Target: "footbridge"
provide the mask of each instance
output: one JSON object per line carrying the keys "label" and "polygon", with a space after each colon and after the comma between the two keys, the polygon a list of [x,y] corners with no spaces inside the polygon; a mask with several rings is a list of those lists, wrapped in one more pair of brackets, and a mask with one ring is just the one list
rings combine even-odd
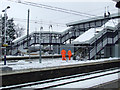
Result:
{"label": "footbridge", "polygon": [[[67,24],[67,26],[69,26],[65,31],[61,32],[56,32],[42,31],[40,32],[36,31],[38,32],[33,32],[28,36],[26,35],[16,39],[12,42],[12,44],[11,48],[13,52],[11,53],[14,54],[19,50],[23,49],[27,49],[29,47],[33,45],[39,44],[39,43],[41,39],[41,44],[44,45],[58,45],[65,44],[65,42],[69,40],[71,41],[72,39],[76,39],[78,37],[86,31],[90,29],[91,28],[95,28],[103,26],[105,23],[111,19],[120,18],[120,14],[116,13],[114,14],[112,14],[108,17],[101,16],[97,17],[96,17],[89,19],[84,20],[70,23]],[[93,47],[93,51],[92,49],[91,53],[95,52],[95,50]],[[90,56],[91,58],[94,56]],[[104,36],[105,35],[101,36],[104,37]],[[99,50],[96,51],[99,52]]]}

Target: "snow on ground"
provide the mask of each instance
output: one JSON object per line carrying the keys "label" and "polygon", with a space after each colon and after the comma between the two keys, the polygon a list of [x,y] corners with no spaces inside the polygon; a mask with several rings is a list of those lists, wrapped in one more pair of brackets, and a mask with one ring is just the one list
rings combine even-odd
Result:
{"label": "snow on ground", "polygon": [[[19,56],[15,56],[9,55],[5,57],[7,58],[19,58],[23,57],[21,58],[26,57],[30,57],[28,56],[33,57],[39,57],[39,53],[39,51],[35,52],[29,54],[38,54],[38,55],[30,55],[24,54],[24,56],[21,56],[17,55]],[[48,54],[48,52],[47,52],[43,55],[41,56],[52,56],[53,54]],[[54,54],[55,57],[56,56],[60,56],[60,54]],[[1,57],[4,58],[4,56]]]}
{"label": "snow on ground", "polygon": [[7,61],[7,65],[3,65],[4,62],[2,62],[4,61],[0,62],[0,67],[5,67],[6,66],[10,67],[14,70],[23,70],[27,69],[42,68],[50,67],[61,66],[66,65],[81,64],[86,63],[99,62],[108,60],[119,59],[117,58],[110,58],[95,60],[85,60],[81,61],[77,60],[68,60],[68,57],[66,61],[64,61],[60,58],[53,59],[51,58],[49,59],[42,59],[42,63],[39,63],[39,59],[36,59],[32,60],[34,59],[28,60],[27,60],[11,61],[13,62],[9,61]]}

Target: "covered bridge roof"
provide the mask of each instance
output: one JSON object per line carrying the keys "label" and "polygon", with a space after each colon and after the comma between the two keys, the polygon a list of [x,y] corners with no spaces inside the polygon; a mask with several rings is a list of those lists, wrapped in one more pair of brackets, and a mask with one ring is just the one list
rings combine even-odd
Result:
{"label": "covered bridge roof", "polygon": [[115,13],[113,14],[112,14],[108,17],[100,16],[88,19],[81,20],[69,23],[65,24],[68,26],[73,26],[83,24],[94,22],[103,21],[107,19],[111,19],[120,18],[120,13]]}

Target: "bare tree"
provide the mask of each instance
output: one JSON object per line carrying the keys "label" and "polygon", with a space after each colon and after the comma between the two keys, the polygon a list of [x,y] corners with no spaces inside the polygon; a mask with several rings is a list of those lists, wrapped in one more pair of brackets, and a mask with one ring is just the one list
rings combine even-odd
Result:
{"label": "bare tree", "polygon": [[15,25],[16,37],[16,38],[21,37],[24,33],[25,29],[21,26],[18,24],[16,25]]}

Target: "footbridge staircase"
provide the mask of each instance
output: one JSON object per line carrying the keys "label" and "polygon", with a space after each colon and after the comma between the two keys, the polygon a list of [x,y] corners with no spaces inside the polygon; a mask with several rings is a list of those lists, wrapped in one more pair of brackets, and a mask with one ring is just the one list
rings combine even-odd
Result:
{"label": "footbridge staircase", "polygon": [[89,42],[90,46],[93,46],[93,48],[91,48],[89,56],[89,59],[93,59],[97,57],[95,56],[102,51],[104,48],[105,50],[105,47],[109,46],[113,46],[114,45],[120,41],[120,27],[119,26],[120,24],[118,25],[117,26],[113,28],[114,27],[108,27],[103,30],[97,35],[90,40]]}

